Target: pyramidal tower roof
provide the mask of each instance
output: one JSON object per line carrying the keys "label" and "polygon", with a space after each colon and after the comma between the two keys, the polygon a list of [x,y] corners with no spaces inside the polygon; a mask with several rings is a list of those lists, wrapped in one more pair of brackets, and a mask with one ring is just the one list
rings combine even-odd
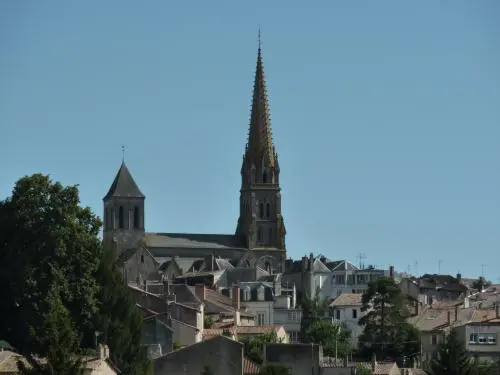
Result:
{"label": "pyramidal tower roof", "polygon": [[138,186],[132,176],[124,161],[122,163],[110,188],[103,200],[107,200],[113,197],[142,198],[146,198],[140,190]]}
{"label": "pyramidal tower roof", "polygon": [[275,155],[272,134],[270,116],[270,111],[267,94],[263,63],[261,43],[260,40],[260,30],[259,33],[259,42],[256,68],[253,92],[252,104],[249,129],[247,148],[247,156],[251,155],[259,158],[263,157],[267,159],[270,167],[274,167]]}

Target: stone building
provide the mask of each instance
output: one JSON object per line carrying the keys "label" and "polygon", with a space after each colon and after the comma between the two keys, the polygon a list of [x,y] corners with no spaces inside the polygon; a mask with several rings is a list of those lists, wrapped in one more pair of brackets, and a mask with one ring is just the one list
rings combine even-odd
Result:
{"label": "stone building", "polygon": [[147,250],[156,261],[142,267],[148,268],[148,272],[174,257],[183,259],[198,260],[210,255],[231,260],[236,265],[242,267],[257,267],[277,273],[283,269],[286,256],[285,236],[286,232],[281,207],[280,168],[272,137],[269,111],[261,48],[259,44],[248,137],[245,148],[241,169],[240,210],[235,232],[230,234],[168,233],[150,233],[146,231],[145,195],[139,188],[126,165],[123,161],[108,192],[104,198],[104,243],[106,247],[116,249],[118,256],[128,251],[126,255],[132,258],[136,267],[140,268],[145,259],[141,254],[140,258],[133,249]]}

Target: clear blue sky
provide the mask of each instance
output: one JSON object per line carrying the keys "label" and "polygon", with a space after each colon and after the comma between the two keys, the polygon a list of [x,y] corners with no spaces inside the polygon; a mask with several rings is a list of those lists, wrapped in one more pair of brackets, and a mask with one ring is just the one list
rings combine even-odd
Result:
{"label": "clear blue sky", "polygon": [[147,198],[146,225],[148,231],[234,233],[237,218],[241,162],[246,138],[257,45],[257,29],[261,27],[275,143],[280,155],[284,213],[288,231],[287,248],[293,258],[312,252],[359,263],[359,252],[366,255],[365,263],[386,266],[393,263],[398,269],[422,272],[436,273],[441,259],[441,272],[478,276],[484,263],[485,274],[496,283],[500,275],[500,6],[499,0],[339,1],[105,1],[1,1],[0,6],[0,95],[1,159],[0,197],[9,196],[13,183],[21,176],[41,171],[66,184],[80,184],[82,202],[102,214],[102,200],[121,162],[121,146],[125,143],[127,164]]}

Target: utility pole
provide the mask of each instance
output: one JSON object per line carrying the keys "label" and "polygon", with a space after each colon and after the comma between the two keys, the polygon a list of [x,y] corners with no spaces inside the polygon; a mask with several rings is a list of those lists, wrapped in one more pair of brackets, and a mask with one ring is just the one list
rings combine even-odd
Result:
{"label": "utility pole", "polygon": [[418,274],[418,261],[415,261],[415,268],[414,266],[415,271],[415,275],[416,277],[420,276]]}
{"label": "utility pole", "polygon": [[481,264],[481,277],[483,277],[484,279],[485,268],[488,266],[485,264]]}

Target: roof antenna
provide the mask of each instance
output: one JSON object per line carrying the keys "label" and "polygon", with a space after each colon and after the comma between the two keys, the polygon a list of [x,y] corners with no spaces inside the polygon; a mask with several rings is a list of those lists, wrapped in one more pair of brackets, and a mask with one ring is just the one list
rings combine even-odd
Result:
{"label": "roof antenna", "polygon": [[125,146],[123,145],[121,146],[122,154],[122,163],[126,162],[125,161]]}

